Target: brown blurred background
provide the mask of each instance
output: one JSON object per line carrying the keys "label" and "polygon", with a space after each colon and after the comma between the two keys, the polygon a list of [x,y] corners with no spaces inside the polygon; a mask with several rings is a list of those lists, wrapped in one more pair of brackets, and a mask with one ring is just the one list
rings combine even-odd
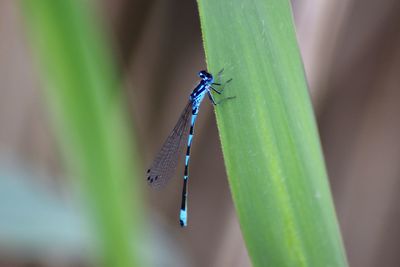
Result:
{"label": "brown blurred background", "polygon": [[[299,42],[319,127],[336,208],[350,265],[354,267],[400,266],[400,230],[397,226],[400,212],[398,207],[400,182],[400,143],[397,139],[400,134],[399,116],[400,112],[400,1],[349,0],[341,1],[293,0],[292,4]],[[105,32],[111,37],[121,76],[128,99],[143,169],[148,165],[174,124],[196,79],[196,72],[205,67],[198,16],[195,1],[104,0],[98,2],[98,8],[106,26]],[[181,186],[181,179],[173,179],[165,190],[157,192],[148,189],[142,182],[149,224],[167,238],[185,258],[185,266],[250,266],[230,196],[212,108],[206,102],[199,117],[192,156],[189,207],[189,229],[181,231],[177,219]],[[38,72],[33,62],[17,1],[5,0],[0,2],[0,161],[16,161],[35,170],[38,178],[35,183],[50,185],[63,198],[68,195],[63,178],[63,169],[44,100],[41,94]],[[17,253],[8,254],[6,245],[0,240],[0,266],[76,266],[77,258],[54,259],[49,255],[33,258],[19,258]]]}

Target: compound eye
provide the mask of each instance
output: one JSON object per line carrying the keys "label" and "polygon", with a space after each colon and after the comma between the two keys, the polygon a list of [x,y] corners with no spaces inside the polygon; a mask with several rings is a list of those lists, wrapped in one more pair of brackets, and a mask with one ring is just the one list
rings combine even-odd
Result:
{"label": "compound eye", "polygon": [[200,71],[198,74],[199,77],[201,78],[205,78],[206,76],[206,75],[205,71]]}

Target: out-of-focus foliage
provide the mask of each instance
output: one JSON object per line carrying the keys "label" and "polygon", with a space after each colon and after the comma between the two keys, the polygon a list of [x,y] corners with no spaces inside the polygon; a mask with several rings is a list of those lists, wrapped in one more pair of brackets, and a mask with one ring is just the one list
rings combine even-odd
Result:
{"label": "out-of-focus foliage", "polygon": [[100,24],[95,18],[88,1],[60,1],[45,0],[41,1],[21,1],[24,12],[28,34],[32,43],[32,47],[37,57],[43,76],[44,91],[56,130],[70,174],[76,177],[83,189],[84,199],[88,202],[89,214],[93,216],[91,222],[95,229],[97,245],[102,256],[101,262],[106,266],[120,267],[131,266],[142,266],[136,249],[139,237],[138,192],[133,184],[135,172],[131,141],[132,137],[129,129],[124,106],[120,96],[119,85],[116,79],[116,71],[107,46],[106,38],[102,34]]}

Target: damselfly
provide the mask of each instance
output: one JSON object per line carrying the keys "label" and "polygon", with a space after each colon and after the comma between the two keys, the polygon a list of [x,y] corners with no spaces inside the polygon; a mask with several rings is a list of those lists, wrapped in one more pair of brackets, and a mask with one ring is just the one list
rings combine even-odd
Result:
{"label": "damselfly", "polygon": [[[179,119],[174,128],[164,143],[160,151],[154,160],[151,166],[147,171],[147,180],[150,186],[155,187],[160,187],[166,184],[168,180],[172,177],[178,161],[179,153],[184,146],[182,141],[187,139],[187,147],[185,160],[184,175],[181,206],[180,213],[180,225],[183,227],[187,226],[187,203],[188,185],[190,152],[194,131],[194,127],[201,103],[206,94],[214,105],[217,105],[225,100],[235,98],[233,97],[228,97],[216,102],[211,92],[211,90],[218,94],[222,93],[224,86],[232,80],[231,78],[223,84],[214,82],[214,77],[208,72],[203,70],[198,73],[198,75],[201,79],[199,83],[192,92],[189,97],[189,100]],[[217,75],[219,80],[221,78],[222,70]],[[214,87],[220,86],[219,90]]]}

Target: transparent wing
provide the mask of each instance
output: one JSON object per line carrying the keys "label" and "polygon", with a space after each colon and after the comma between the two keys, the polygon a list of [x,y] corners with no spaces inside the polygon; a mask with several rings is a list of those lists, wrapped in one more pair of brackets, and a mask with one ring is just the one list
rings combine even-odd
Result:
{"label": "transparent wing", "polygon": [[188,132],[190,123],[189,123],[191,111],[191,102],[189,101],[182,113],[179,119],[174,128],[164,143],[161,149],[154,160],[151,166],[147,171],[147,180],[148,184],[154,188],[158,188],[163,186],[167,183],[174,173],[176,168],[180,153],[185,143],[183,140],[187,140]]}

